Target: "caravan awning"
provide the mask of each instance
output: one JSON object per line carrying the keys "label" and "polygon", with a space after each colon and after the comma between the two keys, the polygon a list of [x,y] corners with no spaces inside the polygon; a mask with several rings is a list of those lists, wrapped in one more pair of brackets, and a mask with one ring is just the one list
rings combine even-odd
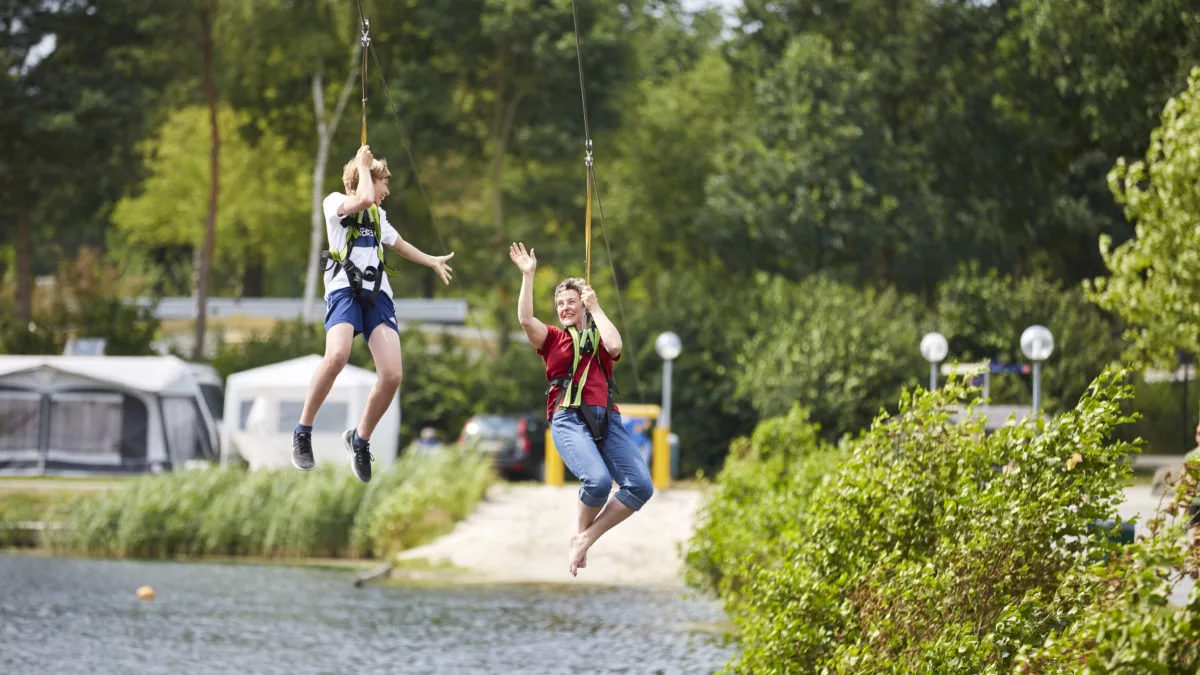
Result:
{"label": "caravan awning", "polygon": [[195,387],[187,362],[172,356],[133,357],[109,356],[29,356],[18,355],[0,357],[0,376],[42,369],[68,373],[122,386],[133,390],[163,394],[193,395]]}

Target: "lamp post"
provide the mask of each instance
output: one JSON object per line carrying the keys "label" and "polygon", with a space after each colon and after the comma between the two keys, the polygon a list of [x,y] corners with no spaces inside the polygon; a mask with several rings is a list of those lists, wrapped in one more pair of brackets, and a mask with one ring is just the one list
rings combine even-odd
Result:
{"label": "lamp post", "polygon": [[682,350],[680,338],[673,332],[668,331],[662,333],[656,338],[655,347],[657,353],[663,361],[662,403],[659,417],[653,433],[652,475],[656,487],[664,488],[669,485],[671,474],[670,428],[671,422],[671,384],[673,360],[679,356]]}
{"label": "lamp post", "polygon": [[930,364],[930,383],[929,387],[931,391],[937,389],[937,374],[938,366],[946,357],[948,353],[948,344],[946,338],[938,332],[930,332],[923,336],[920,345],[921,354]]}
{"label": "lamp post", "polygon": [[1039,325],[1032,325],[1024,330],[1020,339],[1020,344],[1023,354],[1033,362],[1033,411],[1035,415],[1041,412],[1041,364],[1052,354],[1054,347],[1053,335],[1046,327]]}

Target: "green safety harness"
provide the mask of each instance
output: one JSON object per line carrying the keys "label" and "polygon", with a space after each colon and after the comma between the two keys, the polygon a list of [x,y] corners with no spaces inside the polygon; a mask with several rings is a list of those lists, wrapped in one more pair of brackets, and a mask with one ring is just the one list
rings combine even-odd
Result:
{"label": "green safety harness", "polygon": [[[379,292],[384,273],[393,277],[398,271],[385,261],[381,232],[381,222],[377,205],[372,204],[367,210],[345,216],[340,223],[347,231],[346,243],[341,251],[322,250],[321,257],[322,268],[326,271],[332,269],[335,276],[339,271],[345,271],[355,298],[361,302],[366,302],[368,306],[373,306]],[[350,250],[355,247],[377,247],[380,265],[360,268],[350,260]],[[362,235],[360,230],[370,226],[373,236]],[[364,283],[373,284],[373,288],[369,293],[364,291]]]}
{"label": "green safety harness", "polygon": [[[599,333],[594,326],[581,332],[577,327],[572,325],[567,330],[572,339],[573,351],[573,361],[569,371],[565,377],[552,379],[547,390],[547,395],[555,387],[561,387],[555,406],[564,409],[574,409],[588,427],[598,448],[602,447],[607,434],[607,430],[613,407],[613,393],[617,388],[611,373],[604,373],[602,363],[597,352],[600,345]],[[590,406],[583,404],[582,396],[592,362],[597,362],[607,382],[607,400],[603,426],[598,423]],[[583,356],[592,355],[585,367],[577,385],[574,381],[574,377]]]}

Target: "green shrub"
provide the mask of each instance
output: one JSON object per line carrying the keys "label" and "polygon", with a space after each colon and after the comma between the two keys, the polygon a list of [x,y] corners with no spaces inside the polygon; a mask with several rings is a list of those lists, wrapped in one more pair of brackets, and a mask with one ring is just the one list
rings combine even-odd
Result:
{"label": "green shrub", "polygon": [[[847,443],[835,467],[806,494],[793,488],[794,477],[768,461],[760,462],[761,476],[734,461],[708,511],[732,522],[698,531],[692,550],[716,549],[698,559],[716,564],[739,582],[716,584],[743,639],[743,654],[730,668],[736,672],[973,673],[1009,671],[1022,649],[1071,624],[1100,591],[1101,583],[1083,572],[1111,555],[1112,546],[1093,524],[1114,514],[1130,469],[1122,460],[1134,447],[1112,440],[1113,428],[1130,420],[1119,410],[1129,394],[1114,371],[1105,371],[1074,408],[1050,423],[1014,425],[984,438],[981,418],[955,424],[952,412],[975,394],[954,382],[933,393],[922,390],[903,396],[897,416],[880,416],[867,432]],[[754,538],[721,534],[744,525],[760,531]],[[758,481],[758,492],[724,486]],[[715,576],[699,566],[701,581]]]}
{"label": "green shrub", "polygon": [[685,573],[691,585],[735,599],[765,561],[777,560],[780,554],[775,548],[781,533],[802,516],[810,493],[834,464],[838,453],[820,439],[818,426],[810,422],[807,410],[796,404],[786,416],[762,421],[750,439],[739,439],[735,441],[720,473],[712,499],[700,512],[696,531],[685,554]]}
{"label": "green shrub", "polygon": [[1200,381],[1194,380],[1190,382],[1185,396],[1182,382],[1166,382],[1146,383],[1140,373],[1134,373],[1131,378],[1133,382],[1133,396],[1126,408],[1137,413],[1138,419],[1133,423],[1119,430],[1118,437],[1126,440],[1143,439],[1143,452],[1148,454],[1181,455],[1195,447],[1196,407],[1200,399]]}
{"label": "green shrub", "polygon": [[[1051,634],[1042,643],[1023,649],[1016,659],[1014,672],[1024,674],[1060,672],[1200,673],[1200,594],[1194,585],[1183,607],[1170,605],[1169,597],[1181,580],[1200,577],[1200,548],[1188,524],[1187,508],[1195,498],[1200,462],[1192,461],[1187,468],[1188,473],[1179,487],[1174,503],[1149,522],[1150,535],[1129,546],[1108,563],[1078,570],[1060,595],[1059,603],[1070,606],[1086,605],[1072,624]],[[1088,595],[1075,595],[1080,588],[1087,589]]]}
{"label": "green shrub", "polygon": [[16,321],[14,303],[8,298],[0,297],[0,354],[61,354],[71,336],[104,338],[106,355],[144,356],[152,354],[160,323],[153,309],[126,302],[127,298],[141,294],[144,289],[140,280],[104,259],[100,252],[84,247],[75,258],[60,261],[53,287],[49,290],[35,292],[30,321]]}

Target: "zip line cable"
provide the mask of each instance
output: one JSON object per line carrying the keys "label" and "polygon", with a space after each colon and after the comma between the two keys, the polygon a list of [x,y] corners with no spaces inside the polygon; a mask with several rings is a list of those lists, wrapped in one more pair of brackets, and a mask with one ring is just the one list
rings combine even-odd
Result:
{"label": "zip line cable", "polygon": [[[599,188],[594,169],[593,144],[590,131],[579,24],[576,2],[572,0],[572,14],[580,88],[585,140],[585,159],[587,203],[585,209],[585,280],[590,286],[591,246],[591,205],[594,192],[607,252],[620,317],[623,325],[630,326],[625,315],[621,291],[615,268],[614,258],[605,222]],[[643,398],[637,352],[636,347],[630,351],[634,375],[634,387],[639,399]],[[631,336],[633,331],[627,331]]]}
{"label": "zip line cable", "polygon": [[[616,272],[611,243],[607,230],[601,197],[594,168],[586,94],[581,42],[579,33],[576,3],[572,0],[572,10],[585,138],[585,158],[587,193],[587,201],[585,211],[585,280],[590,286],[591,234],[591,203],[594,194],[609,261],[609,265],[622,323],[628,326],[620,287]],[[362,96],[362,144],[366,144],[366,80],[368,51],[375,63],[377,74],[390,110],[400,133],[402,145],[440,246],[446,251],[446,243],[419,172],[406,131],[395,104],[379,57],[369,36],[369,22],[363,10],[361,0],[356,0],[362,25],[361,39],[364,52]],[[630,351],[638,397],[642,398],[640,370],[636,349]],[[467,305],[469,315],[474,318],[464,292],[460,285],[459,295]],[[480,340],[485,341],[480,324],[475,321]]]}
{"label": "zip line cable", "polygon": [[[423,183],[420,178],[417,163],[411,149],[408,136],[393,99],[379,58],[373,44],[368,35],[369,21],[363,12],[361,0],[356,0],[363,28],[362,38],[363,52],[363,73],[365,79],[368,52],[375,63],[376,71],[383,89],[389,108],[392,113],[400,134],[402,146],[408,159],[414,178],[442,251],[449,250]],[[487,344],[481,325],[476,319],[461,284],[457,288],[459,296],[466,305],[468,314],[474,325],[482,346]],[[366,145],[366,82],[364,78],[363,86],[363,101],[362,144]]]}

